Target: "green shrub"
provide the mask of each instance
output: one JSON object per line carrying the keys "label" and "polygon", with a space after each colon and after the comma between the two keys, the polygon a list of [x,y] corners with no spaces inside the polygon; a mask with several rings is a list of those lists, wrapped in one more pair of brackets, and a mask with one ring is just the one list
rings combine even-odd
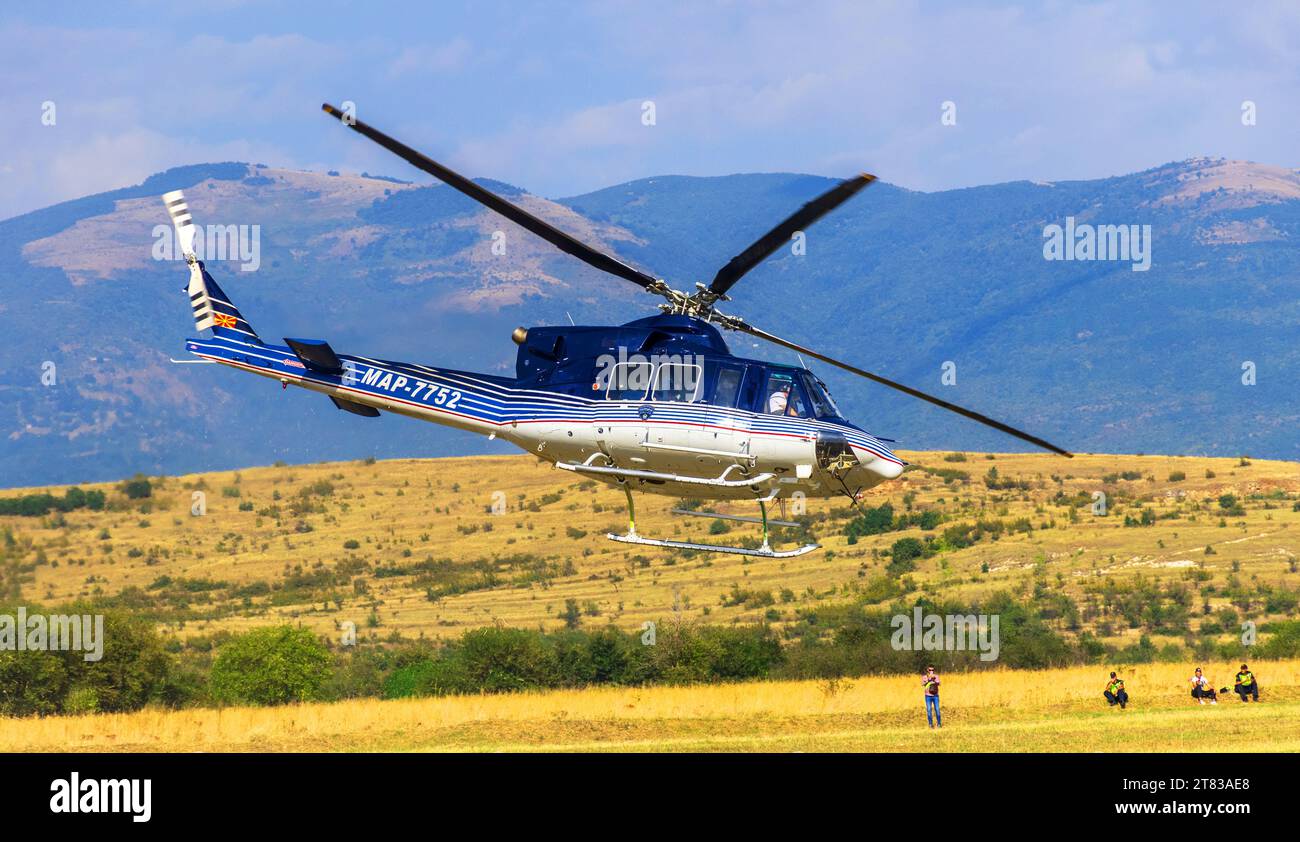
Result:
{"label": "green shrub", "polygon": [[1287,621],[1271,624],[1271,636],[1257,647],[1257,657],[1284,659],[1300,657],[1300,621]]}
{"label": "green shrub", "polygon": [[891,548],[891,561],[887,567],[888,572],[896,576],[916,569],[915,559],[923,557],[925,553],[925,545],[917,538],[907,537],[894,542]]}
{"label": "green shrub", "polygon": [[67,684],[67,678],[62,659],[51,653],[36,651],[0,651],[0,714],[11,716],[47,715],[58,712]]}
{"label": "green shrub", "polygon": [[878,507],[866,509],[862,515],[849,523],[844,531],[847,536],[854,539],[866,536],[886,533],[894,529],[894,517],[892,505],[887,502]]}
{"label": "green shrub", "polygon": [[400,667],[392,672],[383,682],[383,697],[387,699],[404,698],[429,694],[425,691],[431,677],[438,668],[438,663],[430,658]]}
{"label": "green shrub", "polygon": [[267,705],[313,700],[318,697],[323,685],[331,673],[329,652],[310,630],[285,625],[257,629],[236,637],[220,648],[212,667],[211,682],[213,696],[223,703]]}
{"label": "green shrub", "polygon": [[553,666],[552,652],[544,645],[541,633],[526,630],[500,627],[486,627],[465,632],[455,651],[455,657],[471,687],[488,692],[496,692],[529,689],[547,686],[553,678]]}
{"label": "green shrub", "polygon": [[662,681],[672,684],[682,684],[706,681],[710,674],[710,666],[720,655],[717,641],[706,639],[696,633],[694,627],[684,622],[671,622],[658,627],[656,638],[656,645],[652,647],[651,658],[654,672]]}
{"label": "green shrub", "polygon": [[712,659],[709,665],[710,678],[726,680],[742,680],[766,677],[774,666],[782,662],[782,650],[779,642],[764,626],[737,627],[707,626],[698,631],[702,638],[709,642]]}
{"label": "green shrub", "polygon": [[88,687],[78,687],[70,690],[65,697],[63,703],[63,712],[70,715],[97,713],[99,709],[99,702],[98,695],[94,688]]}
{"label": "green shrub", "polygon": [[174,704],[177,700],[172,696],[174,660],[164,649],[164,643],[152,622],[117,610],[109,611],[87,605],[76,604],[59,608],[60,613],[103,614],[103,654],[99,661],[85,661],[83,652],[70,651],[63,653],[69,686],[83,688],[94,692],[99,712],[124,712],[137,710],[152,702]]}

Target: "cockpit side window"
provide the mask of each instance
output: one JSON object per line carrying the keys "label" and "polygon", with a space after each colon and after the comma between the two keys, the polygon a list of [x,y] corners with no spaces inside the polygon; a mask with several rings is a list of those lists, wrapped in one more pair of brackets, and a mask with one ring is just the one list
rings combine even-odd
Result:
{"label": "cockpit side window", "polygon": [[762,411],[769,414],[803,418],[809,416],[809,407],[802,388],[791,373],[775,371],[769,372]]}
{"label": "cockpit side window", "polygon": [[716,406],[727,407],[736,407],[745,373],[744,369],[728,367],[719,367],[712,397],[710,403]]}

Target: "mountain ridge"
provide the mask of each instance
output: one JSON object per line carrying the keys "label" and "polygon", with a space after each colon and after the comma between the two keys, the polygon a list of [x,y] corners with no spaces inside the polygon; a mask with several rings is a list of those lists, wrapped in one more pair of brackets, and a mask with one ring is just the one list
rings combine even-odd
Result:
{"label": "mountain ridge", "polygon": [[[225,162],[176,168],[127,187],[0,220],[0,324],[11,341],[0,352],[0,486],[101,479],[139,470],[156,473],[332,458],[501,452],[495,443],[391,417],[361,428],[316,397],[289,392],[268,400],[264,384],[229,373],[167,365],[193,330],[176,289],[184,283],[183,267],[151,258],[157,229],[168,224],[158,195],[185,188],[197,223],[259,225],[261,254],[257,272],[218,260],[213,272],[263,335],[322,335],[342,350],[496,372],[513,370],[513,325],[621,322],[647,314],[657,301],[568,257],[448,188],[365,175],[325,174]],[[958,383],[939,394],[1079,450],[1299,457],[1295,389],[1300,360],[1292,339],[1300,319],[1300,169],[1214,158],[1194,158],[1106,179],[1044,183],[1021,181],[927,193],[880,182],[807,231],[807,254],[780,251],[746,278],[730,307],[761,327],[926,390],[937,391],[944,362],[957,364]],[[484,181],[566,230],[680,287],[710,278],[717,267],[835,179],[805,174],[767,173],[718,176],[657,176],[549,200],[503,182]],[[1006,448],[1009,440],[818,365],[852,419],[912,447]],[[1043,258],[1043,229],[1070,217],[1087,224],[1152,225],[1154,260],[1145,274],[1119,262],[1058,263]],[[728,335],[734,353],[786,360],[792,355]],[[46,362],[56,364],[57,383],[41,385]],[[1254,387],[1242,382],[1246,362],[1258,373]],[[504,236],[505,255],[491,250],[496,235]]]}

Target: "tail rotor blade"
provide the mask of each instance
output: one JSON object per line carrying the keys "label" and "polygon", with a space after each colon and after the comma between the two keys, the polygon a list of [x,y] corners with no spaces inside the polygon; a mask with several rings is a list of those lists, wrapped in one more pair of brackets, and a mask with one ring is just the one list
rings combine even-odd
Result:
{"label": "tail rotor blade", "polygon": [[177,232],[182,252],[187,258],[195,254],[194,250],[195,230],[187,203],[181,190],[165,193],[162,198]]}

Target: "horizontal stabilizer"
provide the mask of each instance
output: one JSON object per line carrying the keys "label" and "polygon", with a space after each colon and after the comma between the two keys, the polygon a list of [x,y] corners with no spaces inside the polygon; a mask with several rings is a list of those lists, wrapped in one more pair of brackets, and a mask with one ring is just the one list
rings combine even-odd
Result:
{"label": "horizontal stabilizer", "polygon": [[365,417],[379,417],[380,411],[373,407],[330,396],[330,398],[336,407],[342,410]]}
{"label": "horizontal stabilizer", "polygon": [[309,369],[326,374],[340,374],[343,370],[342,362],[326,340],[298,339],[286,337],[285,341],[295,354]]}

